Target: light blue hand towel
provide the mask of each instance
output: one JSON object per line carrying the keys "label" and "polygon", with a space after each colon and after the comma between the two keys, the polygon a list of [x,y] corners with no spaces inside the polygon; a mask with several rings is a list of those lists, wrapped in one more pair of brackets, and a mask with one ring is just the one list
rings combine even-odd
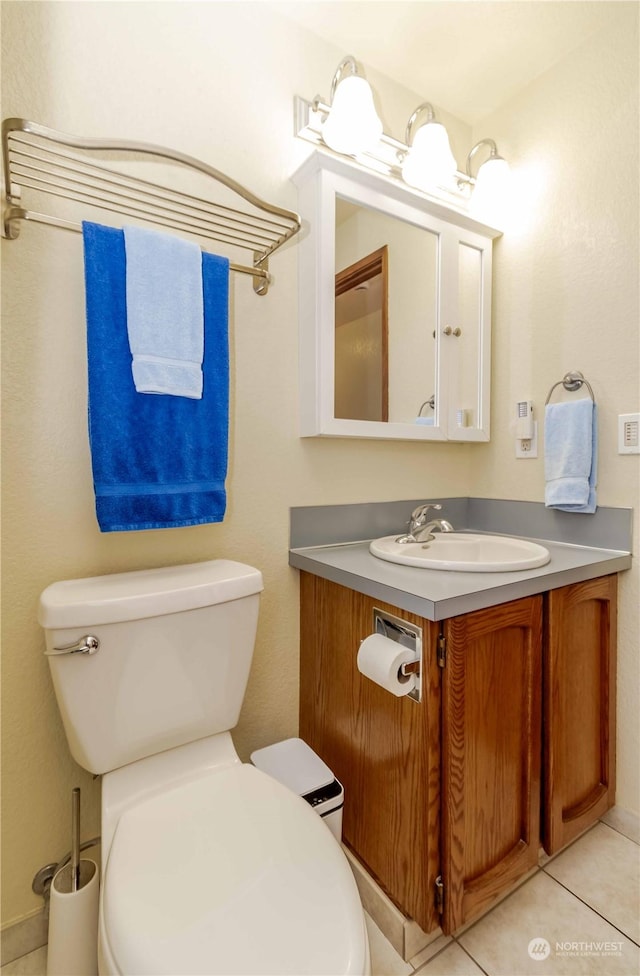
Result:
{"label": "light blue hand towel", "polygon": [[547,405],[545,412],[545,506],[567,512],[592,513],[596,512],[597,430],[597,407],[589,397],[575,401]]}
{"label": "light blue hand towel", "polygon": [[202,251],[195,243],[143,228],[125,226],[127,327],[132,360],[133,379],[137,393],[166,394],[197,399],[202,397],[202,367],[204,343],[202,265]]}

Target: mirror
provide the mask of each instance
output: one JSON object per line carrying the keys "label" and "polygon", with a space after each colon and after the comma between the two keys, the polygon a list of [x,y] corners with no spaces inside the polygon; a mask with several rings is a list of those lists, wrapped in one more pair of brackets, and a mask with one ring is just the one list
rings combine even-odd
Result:
{"label": "mirror", "polygon": [[388,421],[388,250],[387,245],[336,272],[335,297],[334,414],[336,418],[363,420]]}
{"label": "mirror", "polygon": [[316,151],[296,173],[301,213],[311,229],[300,245],[300,392],[302,436],[348,436],[418,440],[489,440],[491,271],[492,238],[499,233],[401,183],[362,169],[354,162]]}
{"label": "mirror", "polygon": [[456,403],[456,416],[454,420],[457,429],[464,428],[472,428],[478,424],[476,409],[481,391],[479,385],[480,379],[477,365],[480,361],[481,351],[481,332],[477,325],[482,319],[482,251],[461,241],[458,246],[458,311],[457,320],[460,333],[453,336],[459,345],[459,354],[453,359],[452,368],[455,372],[453,383],[454,388],[459,391]]}
{"label": "mirror", "polygon": [[[433,420],[433,410],[424,406],[434,394],[436,382],[435,339],[437,308],[438,239],[436,234],[367,207],[358,206],[336,195],[335,208],[335,258],[336,280],[335,323],[335,418],[411,423],[418,419],[422,407],[426,415],[421,420]],[[378,248],[373,254],[385,256],[378,278],[362,278],[367,264],[374,256],[362,253],[369,248]],[[354,284],[350,291],[343,291],[342,283],[347,274],[354,275]],[[371,394],[380,391],[373,409]],[[345,402],[344,390],[352,394],[350,401]],[[363,268],[359,275],[352,269]]]}

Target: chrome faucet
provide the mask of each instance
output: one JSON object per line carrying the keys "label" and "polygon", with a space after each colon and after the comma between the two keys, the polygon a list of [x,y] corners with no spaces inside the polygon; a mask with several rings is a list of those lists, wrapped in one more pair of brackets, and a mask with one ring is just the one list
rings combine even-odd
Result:
{"label": "chrome faucet", "polygon": [[447,533],[455,531],[451,523],[444,519],[438,519],[431,520],[417,530],[417,541],[423,542],[434,541],[433,531],[437,531]]}
{"label": "chrome faucet", "polygon": [[425,503],[414,510],[408,523],[408,532],[404,535],[397,537],[395,542],[402,544],[430,541],[434,539],[432,532],[436,530],[443,532],[451,532],[455,531],[453,527],[447,520],[439,518],[428,520],[428,512],[432,509],[439,511],[443,508],[440,503]]}

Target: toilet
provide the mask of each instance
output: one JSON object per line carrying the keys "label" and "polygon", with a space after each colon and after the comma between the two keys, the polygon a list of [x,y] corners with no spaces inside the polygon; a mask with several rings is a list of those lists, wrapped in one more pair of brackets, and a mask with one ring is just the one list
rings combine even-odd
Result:
{"label": "toilet", "polygon": [[369,950],[363,910],[348,861],[329,829],[302,798],[253,765],[240,762],[229,733],[238,721],[252,659],[263,578],[257,569],[221,558],[201,563],[53,583],[41,594],[39,610],[54,687],[71,753],[82,767],[102,777],[102,880],[99,915],[98,955],[100,976],[175,976],[179,974],[255,974],[259,976],[370,974]]}

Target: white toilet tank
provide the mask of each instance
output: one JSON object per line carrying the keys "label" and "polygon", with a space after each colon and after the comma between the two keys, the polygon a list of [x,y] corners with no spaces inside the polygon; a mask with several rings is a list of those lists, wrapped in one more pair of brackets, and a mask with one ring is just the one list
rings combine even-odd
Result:
{"label": "white toilet tank", "polygon": [[[41,594],[38,619],[45,631],[47,652],[57,699],[72,755],[81,766],[94,773],[103,773],[171,748],[233,728],[237,723],[251,664],[258,617],[259,594],[264,588],[260,571],[230,560],[214,560],[200,563],[56,582]],[[55,651],[68,645],[84,645],[86,636],[97,638],[98,648],[92,653]]]}

